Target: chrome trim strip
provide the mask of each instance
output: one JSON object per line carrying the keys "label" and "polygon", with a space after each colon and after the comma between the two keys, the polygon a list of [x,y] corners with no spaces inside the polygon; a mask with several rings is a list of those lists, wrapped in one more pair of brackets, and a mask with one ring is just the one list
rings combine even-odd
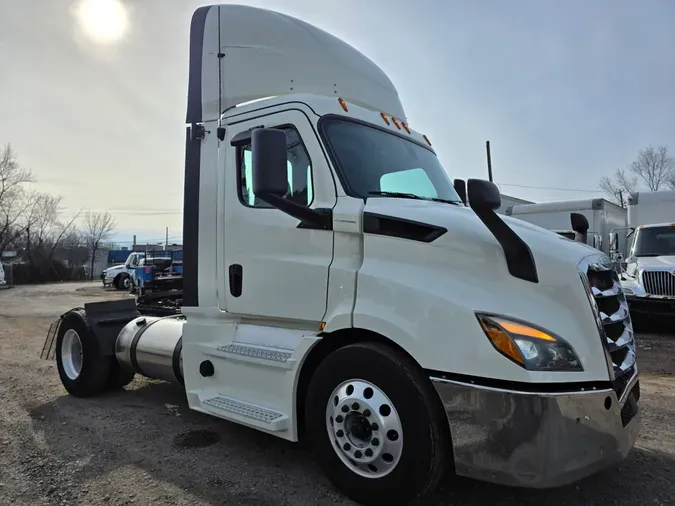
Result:
{"label": "chrome trim strip", "polygon": [[495,387],[485,386],[453,380],[431,376],[429,377],[432,383],[444,383],[471,388],[476,388],[487,391],[498,392],[506,394],[538,396],[539,397],[544,396],[549,397],[562,396],[579,395],[605,393],[613,392],[612,388],[592,390],[573,390],[562,392],[531,392],[519,390],[503,389]]}

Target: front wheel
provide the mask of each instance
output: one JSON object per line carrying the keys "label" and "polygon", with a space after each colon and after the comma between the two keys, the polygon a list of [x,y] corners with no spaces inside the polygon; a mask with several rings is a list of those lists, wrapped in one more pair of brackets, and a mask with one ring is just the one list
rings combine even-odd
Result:
{"label": "front wheel", "polygon": [[379,343],[357,343],[340,349],[328,356],[318,367],[310,382],[306,403],[306,427],[318,461],[333,484],[353,500],[365,505],[403,504],[432,492],[444,474],[451,446],[447,421],[438,398],[429,381],[415,363],[403,354]]}

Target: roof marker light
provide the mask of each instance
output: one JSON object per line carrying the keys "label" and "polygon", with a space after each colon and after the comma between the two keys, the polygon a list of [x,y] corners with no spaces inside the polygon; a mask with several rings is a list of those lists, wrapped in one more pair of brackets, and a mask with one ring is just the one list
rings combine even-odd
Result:
{"label": "roof marker light", "polygon": [[397,128],[398,130],[399,128],[400,131],[401,127],[398,120],[396,118],[392,117],[392,121]]}
{"label": "roof marker light", "polygon": [[403,127],[407,132],[407,133],[411,134],[411,131],[408,126],[407,123],[403,122],[401,122],[401,123]]}
{"label": "roof marker light", "polygon": [[338,98],[338,101],[340,105],[345,112],[348,112],[348,108],[346,103],[342,98]]}
{"label": "roof marker light", "polygon": [[431,143],[429,139],[426,135],[423,135],[424,140],[426,141],[429,146],[431,146]]}
{"label": "roof marker light", "polygon": [[387,125],[390,125],[390,121],[389,120],[385,114],[386,113],[381,113],[381,116],[384,121]]}

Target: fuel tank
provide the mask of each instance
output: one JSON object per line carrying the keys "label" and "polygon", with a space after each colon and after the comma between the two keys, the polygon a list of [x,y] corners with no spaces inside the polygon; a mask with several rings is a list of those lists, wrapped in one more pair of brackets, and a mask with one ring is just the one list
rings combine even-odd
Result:
{"label": "fuel tank", "polygon": [[150,378],[183,384],[182,345],[182,328],[186,318],[180,314],[176,316],[160,317],[141,316],[129,322],[120,332],[116,341],[115,352],[117,360],[122,367],[132,370],[136,373]]}

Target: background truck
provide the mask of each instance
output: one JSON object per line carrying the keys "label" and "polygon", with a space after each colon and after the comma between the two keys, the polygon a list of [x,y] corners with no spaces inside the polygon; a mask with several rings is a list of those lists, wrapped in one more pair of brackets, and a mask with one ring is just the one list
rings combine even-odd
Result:
{"label": "background truck", "polygon": [[360,504],[402,504],[434,490],[449,465],[460,475],[511,485],[543,488],[567,484],[625,459],[639,432],[639,381],[630,319],[618,278],[605,254],[527,223],[495,214],[501,203],[498,187],[486,181],[467,180],[469,208],[463,204],[425,135],[412,130],[394,85],[379,67],[345,42],[303,21],[273,11],[234,5],[200,7],[192,17],[185,162],[182,314],[160,318],[142,315],[132,299],[89,304],[62,315],[44,341],[47,357],[53,348],[61,381],[70,395],[86,397],[128,384],[136,373],[182,385],[190,408],[291,441],[308,440],[322,468],[338,489]]}
{"label": "background truck", "polygon": [[[639,192],[629,196],[628,203],[629,249],[625,257],[625,270],[622,274],[621,283],[632,313],[637,316],[646,317],[675,316],[675,191],[661,191],[657,192]],[[621,254],[620,246],[616,246],[627,233],[623,230],[615,233],[612,239],[613,249],[616,254]]]}
{"label": "background truck", "polygon": [[[526,204],[515,205],[506,209],[506,215],[537,225],[574,240],[574,232],[570,226],[570,213],[576,213],[584,215],[589,223],[588,244],[599,249],[605,253],[609,253],[609,244],[610,232],[615,229],[626,229],[627,214],[625,209],[606,200],[601,199],[590,199],[552,202],[548,203]],[[626,241],[625,237],[620,241],[619,248],[625,248]]]}
{"label": "background truck", "polygon": [[[172,274],[179,274],[182,269],[181,262],[175,259],[176,252],[169,250],[164,251],[160,250],[154,250],[147,252],[133,252],[129,254],[124,264],[113,266],[102,271],[102,281],[104,286],[112,286],[119,290],[126,290],[135,291],[141,279],[142,278],[152,281],[153,277],[168,271]],[[156,266],[146,272],[146,268],[152,265]],[[144,267],[139,271],[137,270],[141,267]]]}

